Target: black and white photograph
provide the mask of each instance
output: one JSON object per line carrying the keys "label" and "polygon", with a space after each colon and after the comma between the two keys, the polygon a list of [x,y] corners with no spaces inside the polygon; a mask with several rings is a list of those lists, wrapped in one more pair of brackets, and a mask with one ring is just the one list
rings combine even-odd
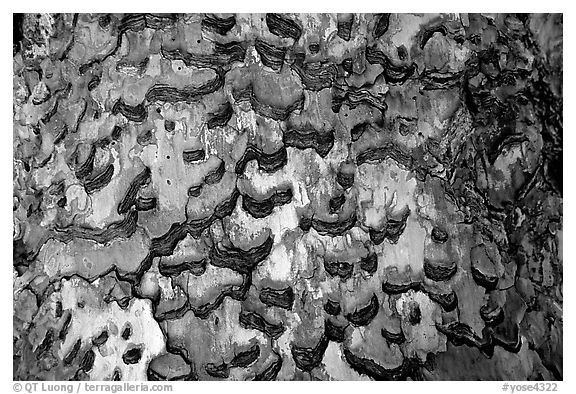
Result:
{"label": "black and white photograph", "polygon": [[564,13],[386,13],[386,3],[373,3],[370,12],[266,12],[92,13],[13,12],[12,16],[12,146],[5,142],[6,162],[12,150],[12,222],[5,220],[13,238],[12,300],[12,375],[5,392],[84,392],[109,390],[114,381],[122,391],[173,391],[170,385],[145,386],[147,381],[186,381],[182,392],[212,389],[192,381],[426,381],[453,382],[469,381],[458,393],[474,385],[471,381],[498,381],[488,392],[560,391],[564,380],[563,159],[563,106]]}

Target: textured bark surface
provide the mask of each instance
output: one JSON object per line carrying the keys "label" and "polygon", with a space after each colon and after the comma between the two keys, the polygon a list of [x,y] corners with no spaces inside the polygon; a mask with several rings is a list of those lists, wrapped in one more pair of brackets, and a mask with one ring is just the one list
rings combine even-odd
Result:
{"label": "textured bark surface", "polygon": [[364,380],[563,379],[562,182],[562,15],[259,14],[125,15],[30,14],[14,16],[13,197],[14,380],[213,380]]}

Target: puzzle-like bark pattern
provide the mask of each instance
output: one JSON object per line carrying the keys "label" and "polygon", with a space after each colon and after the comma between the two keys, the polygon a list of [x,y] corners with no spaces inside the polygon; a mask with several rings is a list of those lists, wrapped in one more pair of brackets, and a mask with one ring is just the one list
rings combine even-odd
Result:
{"label": "puzzle-like bark pattern", "polygon": [[563,57],[562,15],[406,14],[228,14],[156,15],[28,14],[14,16],[13,188],[14,380],[213,380],[359,380],[562,379],[562,207]]}

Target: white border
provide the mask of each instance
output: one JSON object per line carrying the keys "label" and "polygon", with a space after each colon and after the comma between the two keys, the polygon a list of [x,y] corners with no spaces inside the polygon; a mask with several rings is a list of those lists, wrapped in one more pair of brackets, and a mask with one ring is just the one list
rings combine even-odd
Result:
{"label": "white border", "polygon": [[[573,8],[563,1],[506,1],[484,0],[476,3],[453,0],[449,1],[366,1],[334,3],[326,0],[293,0],[282,2],[237,0],[160,2],[143,2],[100,0],[95,2],[65,1],[14,1],[6,0],[2,6],[2,48],[3,60],[1,64],[2,88],[0,92],[2,103],[0,108],[5,140],[0,143],[1,155],[0,184],[6,185],[1,192],[2,222],[0,237],[1,249],[6,258],[1,277],[1,307],[5,314],[4,324],[0,325],[2,345],[0,392],[13,392],[12,371],[12,264],[10,260],[10,253],[12,234],[12,186],[12,147],[11,141],[12,129],[12,58],[7,58],[11,54],[12,12],[116,12],[137,11],[176,12],[385,12],[478,12],[487,10],[491,12],[555,12],[564,13],[564,69],[569,71],[564,74],[564,108],[569,108],[568,117],[564,117],[565,143],[568,154],[565,158],[564,168],[565,178],[571,174],[571,169],[576,169],[572,153],[575,149],[574,122],[575,103],[573,99],[574,85],[573,70],[570,65],[574,65],[574,27]],[[349,393],[364,389],[408,393],[424,392],[429,393],[501,393],[503,382],[388,382],[384,383],[368,382],[322,382],[322,386],[308,382],[290,384],[278,382],[251,384],[237,382],[229,383],[194,382],[190,383],[174,382],[174,393],[191,393],[209,390],[242,392],[287,392],[304,388],[312,390],[317,389]],[[570,330],[574,329],[574,292],[570,285],[574,277],[574,268],[571,261],[575,254],[574,246],[569,240],[575,240],[574,223],[574,205],[564,203],[564,279],[569,285],[564,287],[564,382],[558,382],[558,392],[576,392],[573,355],[575,348],[574,336]],[[564,201],[574,202],[574,184],[564,181]]]}

